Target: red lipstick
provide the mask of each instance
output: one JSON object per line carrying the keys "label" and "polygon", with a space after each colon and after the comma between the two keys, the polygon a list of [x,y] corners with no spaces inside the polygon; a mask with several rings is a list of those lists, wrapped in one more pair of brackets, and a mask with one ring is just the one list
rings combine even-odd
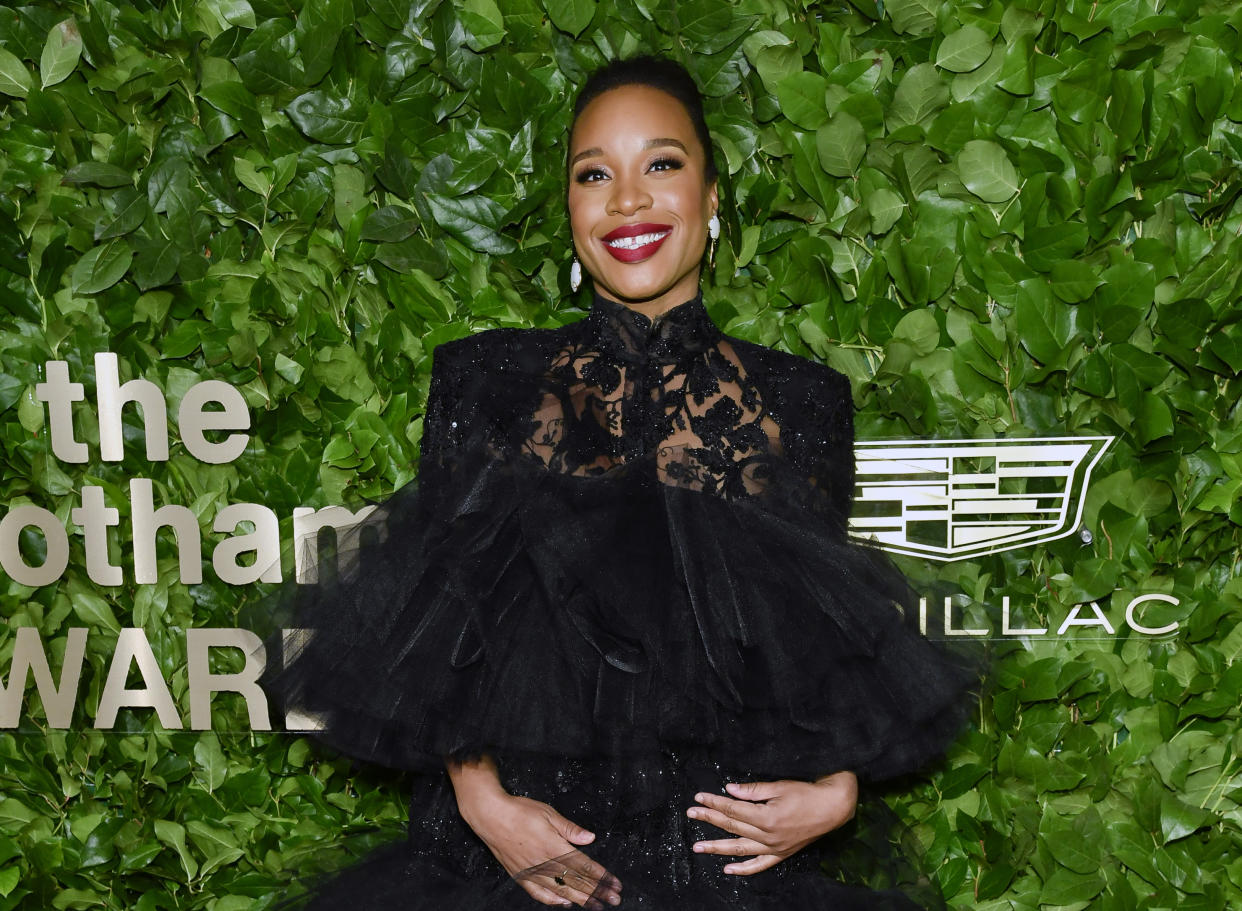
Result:
{"label": "red lipstick", "polygon": [[637,223],[619,226],[601,239],[606,250],[617,260],[626,263],[640,262],[655,254],[674,229],[671,225],[656,223]]}

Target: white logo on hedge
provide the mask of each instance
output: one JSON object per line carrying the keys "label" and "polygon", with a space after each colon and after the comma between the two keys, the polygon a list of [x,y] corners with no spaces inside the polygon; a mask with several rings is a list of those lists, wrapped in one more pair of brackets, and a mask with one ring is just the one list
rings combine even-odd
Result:
{"label": "white logo on hedge", "polygon": [[856,489],[851,534],[893,552],[944,561],[963,559],[1057,539],[1072,534],[1080,522],[1083,496],[1093,469],[1114,437],[1096,437],[860,442],[856,444]]}

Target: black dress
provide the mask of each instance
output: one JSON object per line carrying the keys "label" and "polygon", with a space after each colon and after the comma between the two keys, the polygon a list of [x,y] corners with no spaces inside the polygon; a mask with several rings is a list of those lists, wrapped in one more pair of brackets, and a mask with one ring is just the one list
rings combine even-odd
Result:
{"label": "black dress", "polygon": [[277,703],[317,713],[326,726],[319,738],[359,760],[416,771],[408,842],[389,847],[316,887],[312,909],[466,911],[539,908],[459,817],[442,758],[494,755],[506,790],[548,803],[597,837],[581,850],[621,880],[623,907],[684,910],[926,908],[916,889],[866,889],[857,860],[871,851],[856,822],[756,875],[724,874],[723,866],[746,858],[692,852],[694,841],[733,836],[684,814],[700,790],[722,793],[725,782],[813,778],[848,768],[865,783],[913,771],[945,750],[967,714],[973,676],[966,664],[918,634],[906,582],[879,553],[846,539],[853,485],[852,402],[848,381],[829,367],[721,333],[698,296],[652,319],[597,295],[586,319],[555,329],[491,329],[435,348],[419,478],[385,501],[338,544],[340,570],[296,589],[294,625],[314,631],[308,642],[263,680]]}

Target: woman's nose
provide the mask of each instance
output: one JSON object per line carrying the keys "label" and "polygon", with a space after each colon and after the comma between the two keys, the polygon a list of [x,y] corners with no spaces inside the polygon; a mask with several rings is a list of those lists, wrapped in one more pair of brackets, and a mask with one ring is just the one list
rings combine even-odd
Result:
{"label": "woman's nose", "polygon": [[610,202],[610,209],[612,213],[628,216],[643,208],[651,207],[651,197],[642,186],[640,181],[633,178],[618,175],[614,180]]}

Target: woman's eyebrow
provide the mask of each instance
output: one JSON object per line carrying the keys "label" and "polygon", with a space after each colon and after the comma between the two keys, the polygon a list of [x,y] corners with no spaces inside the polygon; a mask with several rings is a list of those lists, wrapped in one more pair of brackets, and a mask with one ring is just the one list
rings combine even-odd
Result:
{"label": "woman's eyebrow", "polygon": [[680,141],[674,138],[657,138],[649,140],[644,143],[644,149],[646,150],[657,147],[664,146],[673,146],[678,148],[684,152],[687,152],[686,146]]}
{"label": "woman's eyebrow", "polygon": [[[643,149],[648,150],[656,147],[673,146],[688,154],[685,144],[678,139],[665,137],[650,139],[644,142]],[[584,158],[595,157],[603,154],[603,150],[597,147],[593,147],[579,152],[570,162],[571,166]]]}
{"label": "woman's eyebrow", "polygon": [[572,158],[571,166],[584,158],[598,156],[603,154],[602,149],[594,147],[582,151]]}

